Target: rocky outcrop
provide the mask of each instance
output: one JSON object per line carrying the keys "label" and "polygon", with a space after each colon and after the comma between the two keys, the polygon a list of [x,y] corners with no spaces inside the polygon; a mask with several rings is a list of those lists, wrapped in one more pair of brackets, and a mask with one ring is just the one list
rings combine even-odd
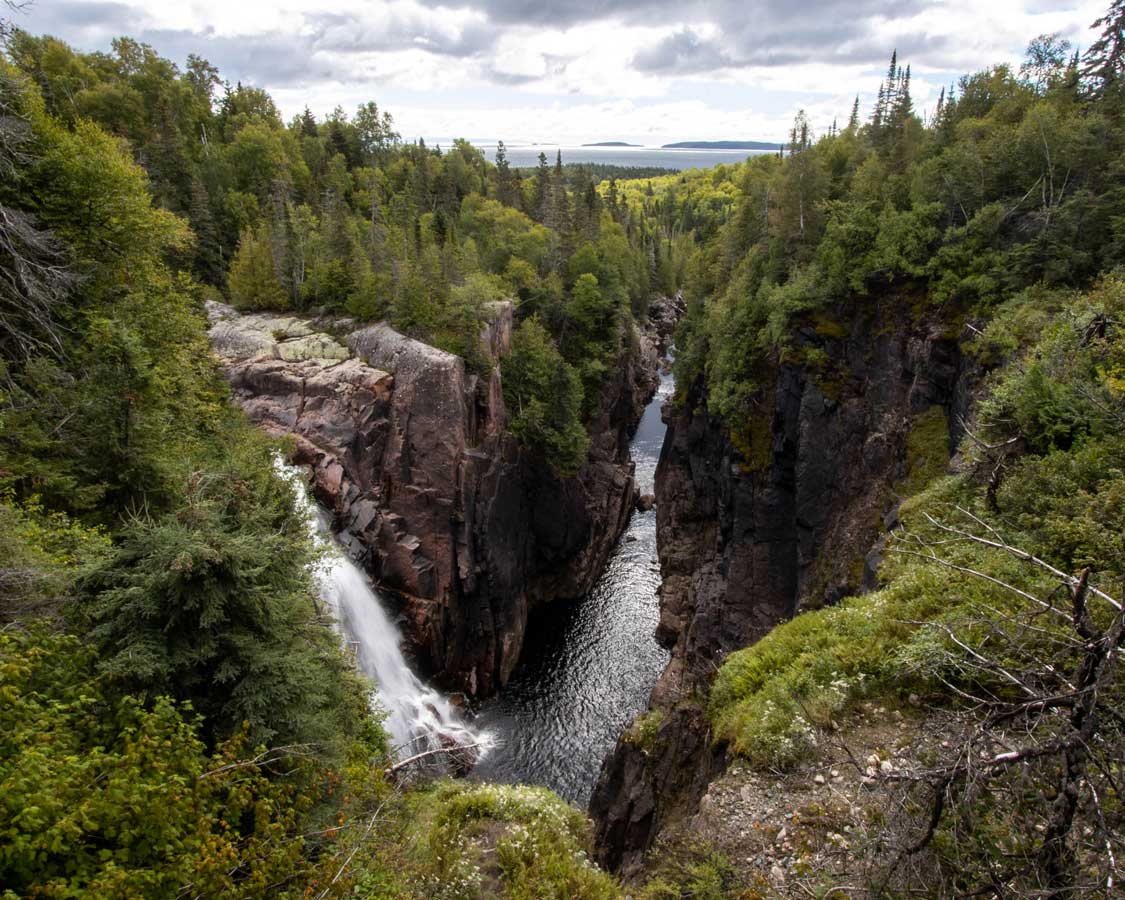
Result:
{"label": "rocky outcrop", "polygon": [[[227,306],[211,305],[212,340],[238,401],[261,427],[294,439],[296,460],[313,468],[317,498],[334,512],[342,539],[379,585],[399,602],[404,636],[421,669],[445,687],[480,696],[491,694],[507,680],[519,657],[529,613],[539,603],[581,596],[589,589],[630,517],[635,491],[627,440],[656,384],[656,351],[652,341],[643,337],[627,349],[592,418],[590,456],[576,477],[562,478],[507,434],[498,365],[484,376],[471,373],[460,358],[404,336],[382,323],[361,328],[346,322],[314,322],[269,315],[240,316]],[[482,346],[494,361],[510,347],[513,306],[499,303],[482,335]]]}
{"label": "rocky outcrop", "polygon": [[648,313],[651,332],[657,342],[661,356],[665,355],[672,342],[676,326],[687,308],[681,291],[671,296],[659,296],[651,302]]}
{"label": "rocky outcrop", "polygon": [[[622,739],[607,760],[591,803],[602,863],[627,872],[635,868],[664,820],[694,806],[724,762],[721,749],[713,750],[705,708],[708,685],[727,653],[751,643],[800,609],[831,603],[864,587],[867,554],[895,514],[899,489],[912,471],[930,459],[946,465],[960,415],[969,395],[965,365],[944,321],[912,318],[907,297],[887,296],[847,305],[799,330],[790,361],[774,365],[769,386],[759,393],[761,418],[731,428],[708,413],[706,384],[691,385],[680,407],[666,409],[668,430],[657,474],[658,549],[664,578],[658,639],[672,648],[671,661],[652,693],[652,707],[664,713],[653,742],[643,749]],[[920,421],[937,422],[939,435],[928,447],[919,445]]]}

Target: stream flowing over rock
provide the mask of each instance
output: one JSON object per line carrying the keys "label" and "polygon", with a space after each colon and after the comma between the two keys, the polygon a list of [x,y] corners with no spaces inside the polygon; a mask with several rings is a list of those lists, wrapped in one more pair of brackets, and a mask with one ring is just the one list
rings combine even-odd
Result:
{"label": "stream flowing over rock", "polygon": [[500,303],[480,337],[492,367],[484,376],[469,371],[461,358],[404,336],[383,323],[360,326],[345,320],[313,321],[273,314],[242,315],[222,304],[210,304],[211,338],[238,403],[264,429],[295,440],[295,461],[313,468],[317,499],[332,511],[340,541],[398,607],[405,640],[420,670],[444,687],[478,697],[493,694],[506,682],[519,657],[530,610],[541,603],[581,596],[590,589],[627,522],[636,497],[628,439],[657,383],[657,341],[644,335],[633,341],[605,385],[589,427],[592,450],[576,477],[561,477],[507,434],[498,360],[511,343],[513,304]]}
{"label": "stream flowing over rock", "polygon": [[[860,300],[838,309],[832,328],[802,329],[799,349],[819,348],[831,362],[818,368],[796,362],[777,364],[761,397],[762,418],[748,424],[749,447],[736,448],[728,428],[708,414],[704,382],[688,386],[682,405],[666,407],[668,430],[656,478],[658,545],[663,580],[658,638],[672,649],[672,658],[653,691],[650,705],[660,719],[653,738],[642,745],[624,736],[606,760],[591,802],[600,860],[611,869],[633,872],[665,820],[693,812],[709,782],[726,764],[724,748],[713,745],[706,705],[707,688],[727,653],[750,644],[801,609],[832,603],[874,584],[873,566],[881,534],[895,523],[896,489],[923,451],[948,464],[950,443],[957,437],[975,374],[958,352],[955,336],[910,315],[908,299],[894,295]],[[912,437],[922,416],[938,421],[942,439],[921,451]]]}

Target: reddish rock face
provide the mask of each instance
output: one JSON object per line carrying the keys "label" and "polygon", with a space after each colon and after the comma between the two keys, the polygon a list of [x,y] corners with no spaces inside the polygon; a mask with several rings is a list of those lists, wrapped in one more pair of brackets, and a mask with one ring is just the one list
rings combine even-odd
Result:
{"label": "reddish rock face", "polygon": [[[236,400],[264,429],[296,439],[296,460],[313,468],[316,495],[334,514],[342,541],[381,587],[399,600],[405,638],[423,670],[444,686],[478,696],[492,693],[505,682],[519,658],[529,610],[546,601],[579,597],[588,591],[629,518],[635,494],[627,440],[656,384],[656,352],[646,338],[629,351],[604,393],[591,425],[592,447],[589,459],[575,478],[560,478],[507,434],[498,366],[484,379],[467,371],[461,358],[403,336],[383,323],[352,330],[338,340],[323,332],[340,325],[261,315],[240,316],[228,307],[211,305],[212,342],[222,361]],[[510,346],[512,307],[501,303],[481,340],[494,360]]]}

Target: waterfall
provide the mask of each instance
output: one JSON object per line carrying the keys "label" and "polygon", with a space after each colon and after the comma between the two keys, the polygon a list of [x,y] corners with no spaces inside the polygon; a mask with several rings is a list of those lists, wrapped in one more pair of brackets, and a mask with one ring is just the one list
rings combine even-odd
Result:
{"label": "waterfall", "polygon": [[410,668],[400,648],[401,634],[386,612],[381,598],[366,576],[333,540],[327,516],[309,496],[301,470],[287,465],[278,456],[276,469],[296,490],[298,507],[307,519],[313,539],[325,552],[317,566],[316,575],[321,598],[331,612],[342,638],[354,651],[359,668],[376,683],[374,702],[386,715],[384,726],[399,757],[403,758],[431,749],[472,744],[478,746],[478,757],[489,745],[488,737],[470,728],[446,697],[424,684]]}

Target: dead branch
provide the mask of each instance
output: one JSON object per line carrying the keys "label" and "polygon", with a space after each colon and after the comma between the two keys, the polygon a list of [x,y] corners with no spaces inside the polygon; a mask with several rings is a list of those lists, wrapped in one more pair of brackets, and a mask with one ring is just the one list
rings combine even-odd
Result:
{"label": "dead branch", "polygon": [[267,749],[250,759],[238,761],[224,765],[203,773],[196,778],[201,780],[228,772],[248,768],[261,768],[286,759],[317,759],[315,752],[316,746],[309,744],[276,747]]}
{"label": "dead branch", "polygon": [[472,743],[431,749],[411,756],[386,768],[383,772],[388,776],[393,775],[411,765],[424,759],[433,757],[442,754],[451,754],[479,749],[479,743]]}

